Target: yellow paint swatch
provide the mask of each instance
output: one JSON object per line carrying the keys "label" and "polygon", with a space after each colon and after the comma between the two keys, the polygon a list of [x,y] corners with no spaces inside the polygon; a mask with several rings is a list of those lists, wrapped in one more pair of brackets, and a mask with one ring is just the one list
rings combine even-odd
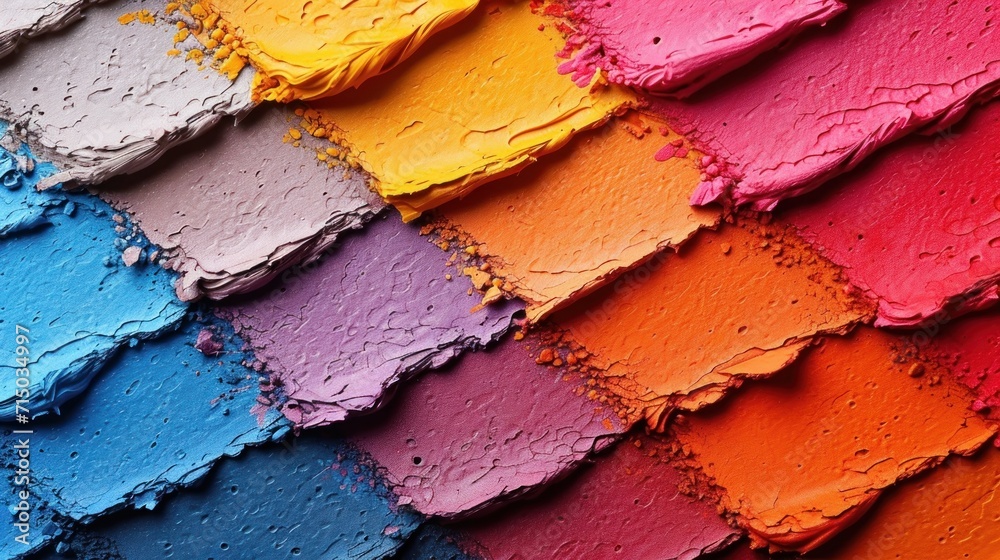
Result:
{"label": "yellow paint swatch", "polygon": [[375,189],[399,210],[407,221],[486,182],[515,172],[536,159],[563,146],[575,132],[598,125],[634,99],[627,91],[601,84],[599,75],[590,87],[578,88],[568,76],[558,74],[556,53],[566,42],[550,21],[532,13],[527,2],[496,2],[487,2],[445,35],[432,38],[420,56],[400,66],[393,73],[366,82],[362,88],[313,103],[305,116],[314,131],[319,129],[347,149],[351,160],[372,175]]}
{"label": "yellow paint swatch", "polygon": [[223,27],[240,41],[238,52],[247,58],[259,72],[255,84],[255,95],[262,100],[288,102],[297,99],[307,100],[333,95],[386,71],[407,58],[435,32],[455,23],[470,13],[478,2],[474,0],[203,0],[202,5],[221,16]]}

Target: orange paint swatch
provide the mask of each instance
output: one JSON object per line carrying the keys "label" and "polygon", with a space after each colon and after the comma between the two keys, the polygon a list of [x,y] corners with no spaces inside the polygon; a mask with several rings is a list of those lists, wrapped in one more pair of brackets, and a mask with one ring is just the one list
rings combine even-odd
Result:
{"label": "orange paint swatch", "polygon": [[951,459],[938,468],[887,493],[859,525],[858,530],[849,535],[844,542],[821,549],[809,557],[819,559],[839,559],[892,560],[924,558],[949,559],[978,559],[995,558],[1000,546],[1000,452],[989,448],[975,457]]}
{"label": "orange paint swatch", "polygon": [[950,454],[970,454],[991,439],[996,428],[968,408],[969,398],[965,390],[934,365],[908,361],[900,354],[895,335],[864,326],[846,337],[827,337],[779,377],[767,382],[756,384],[716,409],[678,421],[675,432],[690,462],[722,489],[721,505],[736,516],[757,544],[776,550],[809,551],[858,519],[887,486],[938,464]]}
{"label": "orange paint swatch", "polygon": [[618,402],[621,415],[633,421],[644,417],[652,427],[662,428],[673,409],[697,409],[719,399],[726,390],[744,379],[769,375],[790,363],[817,333],[842,333],[872,313],[847,292],[838,270],[811,252],[792,234],[780,228],[725,225],[719,232],[701,231],[676,254],[662,253],[591,296],[553,316],[553,321],[588,351],[594,390]]}
{"label": "orange paint swatch", "polygon": [[400,211],[407,222],[421,213],[470,191],[487,181],[514,173],[542,156],[560,148],[578,131],[597,126],[634,98],[624,90],[602,84],[598,75],[590,88],[578,88],[569,76],[559,75],[555,56],[564,42],[561,35],[549,21],[532,13],[527,2],[488,1],[445,34],[430,38],[421,53],[386,75],[370,80],[358,89],[312,103],[305,115],[311,133],[329,138],[347,149],[349,160],[372,174],[374,188]]}
{"label": "orange paint swatch", "polygon": [[595,131],[579,135],[565,149],[546,158],[542,165],[534,166],[441,208],[438,224],[442,238],[478,245],[478,252],[490,265],[490,276],[510,285],[512,293],[527,302],[527,316],[533,323],[558,308],[612,280],[618,273],[644,260],[659,249],[678,246],[701,228],[718,224],[719,211],[689,206],[688,199],[699,180],[699,153],[685,149],[685,155],[660,162],[653,158],[665,141],[683,145],[683,139],[667,129],[664,123],[634,112]]}

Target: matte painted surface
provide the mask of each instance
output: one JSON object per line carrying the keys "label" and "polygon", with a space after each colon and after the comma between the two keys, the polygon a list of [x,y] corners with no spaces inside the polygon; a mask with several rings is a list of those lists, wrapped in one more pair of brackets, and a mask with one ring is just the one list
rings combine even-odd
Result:
{"label": "matte painted surface", "polygon": [[599,68],[606,71],[610,81],[661,93],[688,95],[707,83],[777,46],[806,27],[822,24],[847,8],[838,0],[771,0],[763,1],[741,0],[713,0],[709,2],[686,2],[674,0],[657,0],[641,2],[626,0],[568,0],[572,12],[569,16],[579,28],[569,43],[583,42],[575,59],[559,68],[562,72],[575,71],[574,78],[585,79]]}
{"label": "matte painted surface", "polygon": [[307,268],[292,268],[272,290],[222,307],[220,313],[231,320],[272,374],[266,404],[276,406],[298,426],[309,427],[341,421],[348,415],[376,408],[391,394],[390,387],[423,370],[440,366],[467,349],[481,347],[506,332],[519,305],[513,302],[471,311],[479,302],[463,283],[447,280],[443,253],[393,215],[375,218],[361,235],[347,237],[335,253]]}
{"label": "matte painted surface", "polygon": [[492,516],[459,525],[481,549],[470,548],[493,560],[511,560],[524,558],[557,560],[611,558],[690,560],[721,549],[739,537],[739,533],[728,525],[716,512],[715,504],[681,494],[680,488],[687,484],[684,475],[669,465],[660,444],[646,437],[635,437],[619,444],[607,454],[595,457],[594,463],[583,468],[571,478],[548,490],[535,499],[518,503]]}
{"label": "matte painted surface", "polygon": [[598,392],[615,403],[621,415],[630,422],[644,419],[653,427],[661,428],[675,409],[696,409],[715,401],[743,379],[769,375],[791,362],[817,333],[844,332],[869,314],[846,292],[838,271],[804,248],[792,234],[779,228],[759,227],[745,221],[744,226],[726,225],[717,232],[702,231],[676,254],[661,254],[592,296],[554,316],[553,321],[591,354],[585,362]]}
{"label": "matte painted surface", "polygon": [[1000,41],[995,38],[991,10],[998,6],[990,0],[977,0],[955,3],[915,0],[901,4],[893,0],[875,0],[857,4],[825,28],[797,41],[765,64],[733,73],[704,90],[690,103],[660,101],[657,107],[674,125],[704,150],[724,162],[717,176],[704,180],[691,199],[697,204],[724,199],[769,211],[782,199],[802,194],[855,165],[878,148],[922,127],[947,125],[960,117],[971,105],[994,96],[1000,77]]}
{"label": "matte painted surface", "polygon": [[[243,365],[248,357],[239,349],[243,342],[232,338],[223,324],[214,325],[227,349],[220,357],[208,358],[193,348],[197,334],[204,325],[193,321],[180,330],[125,350],[106,365],[88,393],[66,408],[61,416],[50,416],[29,425],[34,435],[4,434],[3,443],[8,450],[21,438],[30,438],[31,504],[35,511],[42,507],[77,521],[89,522],[100,516],[126,507],[152,508],[167,494],[197,482],[220,457],[238,454],[245,446],[262,443],[288,432],[288,422],[275,412],[260,420],[249,412],[256,399],[257,374]],[[13,521],[3,523],[4,532],[11,535],[0,542],[0,555],[24,551],[22,545],[13,542]],[[44,541],[56,536],[34,520],[31,533]],[[11,464],[8,472],[15,473],[13,453],[3,459]]]}
{"label": "matte painted surface", "polygon": [[392,506],[392,496],[374,471],[357,457],[356,451],[336,438],[308,433],[299,438],[246,451],[242,456],[221,462],[202,485],[166,501],[156,511],[119,517],[101,527],[101,535],[110,538],[125,559],[148,560],[161,558],[270,559],[376,559],[391,556],[420,525],[420,516]]}
{"label": "matte painted surface", "polygon": [[829,184],[830,192],[806,201],[782,215],[827,257],[843,267],[851,282],[865,290],[879,304],[878,326],[909,326],[936,321],[936,314],[956,315],[997,302],[1000,279],[1000,199],[996,186],[1000,181],[1000,103],[994,103],[974,112],[958,126],[931,137],[909,137],[872,159],[869,164]]}
{"label": "matte painted surface", "polygon": [[887,494],[858,527],[841,542],[816,551],[812,557],[827,560],[846,558],[863,558],[870,560],[917,558],[955,558],[986,559],[995,558],[1000,542],[1000,451],[989,449],[971,459],[954,457],[932,472],[901,485]]}
{"label": "matte painted surface", "polygon": [[478,0],[376,0],[364,2],[348,2],[329,0],[202,0],[201,5],[221,16],[222,27],[242,43],[236,52],[248,58],[260,74],[255,79],[254,96],[263,100],[287,102],[297,99],[307,100],[335,95],[391,68],[409,57],[434,33],[459,21],[475,8]]}
{"label": "matte painted surface", "polygon": [[226,121],[196,142],[176,148],[155,167],[92,189],[120,209],[127,210],[159,247],[168,267],[180,273],[176,291],[184,300],[204,295],[217,299],[260,287],[293,265],[312,261],[331,249],[340,232],[358,228],[384,206],[379,198],[368,190],[363,175],[340,166],[330,168],[316,157],[317,150],[325,154],[318,140],[306,138],[283,144],[294,116],[290,111],[265,106],[235,126]]}
{"label": "matte painted surface", "polygon": [[86,18],[62,33],[43,36],[27,44],[18,56],[9,58],[0,69],[0,118],[17,123],[16,134],[27,139],[40,158],[54,162],[60,171],[41,183],[45,187],[68,181],[98,183],[114,175],[132,172],[150,164],[168,149],[200,134],[226,115],[243,113],[251,108],[248,71],[236,83],[214,72],[200,72],[194,63],[165,55],[173,45],[174,26],[160,20],[152,25],[134,21],[126,26],[119,22],[119,15],[144,9],[157,13],[164,3],[153,0],[126,0],[89,7]]}
{"label": "matte painted surface", "polygon": [[34,36],[59,29],[78,19],[83,8],[89,3],[101,0],[7,0],[3,10],[0,14],[0,57],[6,56],[15,50],[20,43]]}
{"label": "matte painted surface", "polygon": [[330,100],[315,102],[305,116],[313,122],[311,133],[329,137],[345,147],[353,160],[372,175],[374,188],[410,221],[426,210],[467,193],[487,181],[516,172],[534,160],[563,146],[575,132],[595,126],[631,100],[630,94],[595,82],[591,88],[578,88],[569,77],[558,75],[555,56],[563,39],[550,20],[532,14],[527,3],[490,0],[442,36],[432,38],[418,56],[387,74]]}
{"label": "matte painted surface", "polygon": [[950,454],[968,455],[993,438],[996,428],[968,408],[968,394],[939,367],[908,360],[898,352],[895,336],[866,326],[845,337],[828,337],[777,378],[745,388],[739,396],[717,408],[690,417],[675,430],[693,465],[722,488],[721,504],[734,514],[758,544],[768,544],[772,550],[811,550],[857,520],[889,485],[938,464]]}
{"label": "matte painted surface", "polygon": [[[576,136],[566,148],[518,174],[501,180],[439,209],[444,237],[457,237],[477,246],[477,253],[491,264],[489,275],[511,285],[511,292],[527,302],[528,319],[535,322],[554,310],[614,279],[619,274],[662,248],[679,246],[700,228],[718,224],[718,211],[693,208],[688,204],[689,191],[698,183],[700,154],[685,147],[683,139],[670,132],[660,121],[630,113],[626,118],[614,120],[598,130]],[[678,155],[661,162],[653,159],[666,139],[678,145]],[[615,157],[596,157],[603,152]]]}
{"label": "matte painted surface", "polygon": [[521,495],[562,476],[592,452],[601,449],[625,432],[613,411],[587,397],[579,380],[571,378],[565,369],[537,363],[537,342],[532,337],[521,342],[508,338],[492,350],[467,354],[449,370],[429,373],[402,390],[399,400],[381,414],[352,429],[352,439],[385,469],[387,478],[405,503],[426,514],[452,517],[476,512]]}
{"label": "matte painted surface", "polygon": [[[16,414],[16,373],[23,365],[15,361],[19,356],[28,358],[29,417],[57,411],[59,406],[83,392],[106,361],[121,347],[158,334],[183,318],[186,308],[172,293],[173,275],[146,260],[126,267],[121,251],[131,246],[145,256],[151,251],[141,233],[103,202],[91,196],[67,195],[58,191],[38,193],[34,186],[56,171],[50,164],[37,164],[30,152],[23,148],[13,153],[0,149],[0,241],[0,329],[12,337],[0,352],[0,421],[14,421]],[[28,334],[27,355],[16,354],[15,334]],[[17,324],[31,331],[14,333]]]}

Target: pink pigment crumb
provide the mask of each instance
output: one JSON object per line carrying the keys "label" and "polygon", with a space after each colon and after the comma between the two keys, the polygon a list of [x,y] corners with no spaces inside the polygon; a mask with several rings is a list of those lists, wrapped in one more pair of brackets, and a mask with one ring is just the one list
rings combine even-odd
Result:
{"label": "pink pigment crumb", "polygon": [[209,329],[205,328],[200,331],[195,344],[195,348],[203,354],[207,356],[217,356],[221,354],[223,349],[223,344],[218,340],[213,332]]}
{"label": "pink pigment crumb", "polygon": [[134,246],[130,246],[123,250],[122,259],[124,263],[127,267],[131,267],[139,261],[142,252],[141,248]]}

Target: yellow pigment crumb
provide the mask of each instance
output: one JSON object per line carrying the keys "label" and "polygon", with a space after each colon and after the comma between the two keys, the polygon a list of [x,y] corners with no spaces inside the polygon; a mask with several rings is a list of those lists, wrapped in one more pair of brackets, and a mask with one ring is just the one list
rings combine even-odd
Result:
{"label": "yellow pigment crumb", "polygon": [[122,14],[118,19],[119,23],[123,25],[127,25],[135,21],[137,21],[142,24],[155,24],[155,16],[148,10],[144,9],[139,11]]}

